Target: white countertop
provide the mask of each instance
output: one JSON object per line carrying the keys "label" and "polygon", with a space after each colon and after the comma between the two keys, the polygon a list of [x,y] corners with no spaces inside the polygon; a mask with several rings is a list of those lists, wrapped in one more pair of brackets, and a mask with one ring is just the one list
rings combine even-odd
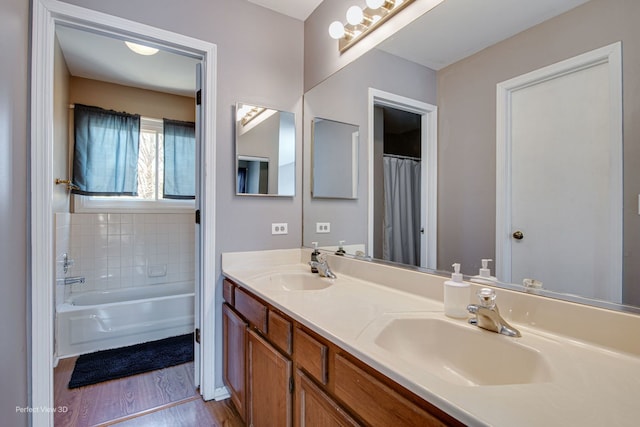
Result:
{"label": "white countertop", "polygon": [[[607,324],[593,325],[587,320],[577,323],[565,318],[566,325],[548,325],[530,313],[547,313],[553,308],[571,314],[578,310],[580,316],[589,316],[590,308],[522,294],[509,295],[500,290],[497,301],[503,315],[522,333],[522,338],[512,338],[479,329],[463,320],[450,319],[444,316],[442,298],[442,277],[338,257],[330,257],[329,263],[338,276],[328,288],[320,290],[290,291],[272,285],[264,277],[283,272],[308,272],[310,267],[303,262],[308,256],[307,250],[287,250],[223,254],[223,274],[322,336],[330,340],[402,385],[468,425],[507,426],[640,426],[640,358],[637,353],[627,351],[630,345],[620,342],[622,351],[605,340],[606,348],[581,339],[589,333],[580,331],[580,340],[568,334],[584,323],[586,329],[607,328]],[[517,340],[518,344],[538,351],[548,369],[548,379],[534,384],[487,385],[462,385],[447,381],[425,370],[419,369],[373,343],[374,333],[391,319],[397,318],[430,317],[455,322],[493,340]],[[613,312],[604,314],[601,310],[593,313],[599,324],[612,315],[615,327],[628,329],[622,335],[618,329],[615,334],[632,341],[640,339],[637,316],[626,316]],[[527,307],[528,313],[506,317],[523,304]],[[607,336],[606,331],[594,331],[594,337]],[[501,298],[509,302],[508,307],[501,304]],[[531,327],[541,323],[550,328]],[[517,319],[527,319],[526,323],[517,323]],[[552,308],[540,306],[551,304]]]}

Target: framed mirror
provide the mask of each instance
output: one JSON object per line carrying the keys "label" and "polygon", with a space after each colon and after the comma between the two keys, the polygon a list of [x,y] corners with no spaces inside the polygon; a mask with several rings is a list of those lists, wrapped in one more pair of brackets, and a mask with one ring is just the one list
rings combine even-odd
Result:
{"label": "framed mirror", "polygon": [[[566,200],[571,200],[580,191],[585,192],[596,206],[625,211],[623,216],[616,214],[616,225],[624,237],[635,235],[639,229],[637,171],[638,132],[632,125],[640,100],[632,91],[639,62],[633,53],[640,47],[637,27],[631,17],[639,8],[629,2],[605,0],[577,1],[561,0],[562,10],[544,14],[545,19],[535,19],[535,14],[505,0],[476,7],[463,0],[449,0],[306,92],[304,100],[304,114],[313,117],[330,114],[334,119],[357,124],[361,128],[360,187],[358,203],[342,205],[304,198],[303,246],[311,246],[311,241],[362,243],[377,262],[383,258],[374,252],[372,225],[381,211],[370,187],[379,188],[382,182],[372,165],[375,143],[376,110],[366,98],[371,88],[435,105],[438,109],[437,128],[437,270],[450,275],[452,262],[461,262],[464,275],[477,275],[483,258],[496,260],[490,269],[505,288],[525,290],[522,278],[514,275],[506,279],[499,266],[506,261],[496,244],[497,238],[509,238],[518,249],[542,235],[511,218],[512,229],[507,233],[496,224],[499,216],[498,178],[503,176],[504,160],[499,158],[498,133],[497,88],[500,84],[620,42],[622,101],[617,107],[622,117],[622,125],[609,126],[623,137],[622,153],[610,156],[623,165],[612,169],[622,178],[622,187],[610,185],[603,178],[597,182],[619,196],[614,199],[596,198],[593,184],[573,185],[582,170],[596,170],[586,166],[584,147],[571,148],[572,158],[579,163],[577,167],[565,167],[569,177],[556,180],[552,188],[568,187]],[[558,260],[570,275],[570,279],[546,278],[537,272],[548,272],[555,259],[538,261],[527,258],[523,264],[528,270],[523,277],[543,281],[542,295],[620,310],[639,312],[640,308],[640,269],[638,241],[625,238],[615,246],[615,252],[624,256],[613,259],[619,279],[598,279],[602,263],[613,258],[610,251],[599,252],[603,246],[602,227],[584,226],[580,234],[572,233],[565,240],[577,249],[590,249],[590,255]],[[540,175],[548,173],[550,157],[558,158],[561,148],[569,147],[564,137],[556,140],[553,150],[543,150],[540,159],[530,163],[535,169],[535,179],[523,179],[524,184],[540,189]],[[552,191],[546,191],[544,200],[537,202],[536,208],[524,207],[525,212],[556,214],[560,209],[546,195]],[[615,287],[617,296],[611,297],[599,285],[591,290],[585,288],[584,274]],[[517,21],[528,22],[515,31],[500,27],[500,23]],[[331,233],[315,233],[317,222],[331,222]],[[542,231],[566,230],[554,219]],[[310,142],[309,130],[305,123],[305,165]],[[465,35],[458,45],[437,42]],[[573,217],[582,219],[591,208],[585,208]],[[482,21],[474,31],[460,31]],[[490,22],[491,16],[501,16],[500,22]],[[561,123],[569,123],[569,117],[563,116]],[[489,37],[499,30],[500,37]],[[556,40],[553,51],[547,48]],[[598,112],[597,117],[611,117]],[[547,247],[556,245],[545,240]]]}
{"label": "framed mirror", "polygon": [[312,122],[312,182],[311,191],[314,198],[356,199],[358,194],[358,172],[359,126],[321,118],[314,118]]}
{"label": "framed mirror", "polygon": [[287,196],[291,197],[295,195],[295,118],[293,113],[245,103],[237,103],[236,108],[235,145],[236,157],[236,195],[273,196]]}

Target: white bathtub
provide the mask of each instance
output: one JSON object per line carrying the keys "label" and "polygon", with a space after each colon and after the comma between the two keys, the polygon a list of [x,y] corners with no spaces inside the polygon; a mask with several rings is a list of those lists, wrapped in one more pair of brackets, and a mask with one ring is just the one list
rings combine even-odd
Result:
{"label": "white bathtub", "polygon": [[62,358],[111,348],[115,348],[193,332],[194,328],[194,282],[189,282],[176,283],[103,291],[92,291],[73,296],[66,302],[58,306],[56,312],[56,356]]}

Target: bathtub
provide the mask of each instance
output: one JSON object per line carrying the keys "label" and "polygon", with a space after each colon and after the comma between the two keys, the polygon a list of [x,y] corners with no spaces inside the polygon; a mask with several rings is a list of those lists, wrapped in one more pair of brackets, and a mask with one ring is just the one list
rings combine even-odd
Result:
{"label": "bathtub", "polygon": [[101,291],[91,291],[71,296],[68,301],[56,307],[56,358],[63,358],[106,349],[121,347],[193,332],[194,328],[194,282],[175,283]]}

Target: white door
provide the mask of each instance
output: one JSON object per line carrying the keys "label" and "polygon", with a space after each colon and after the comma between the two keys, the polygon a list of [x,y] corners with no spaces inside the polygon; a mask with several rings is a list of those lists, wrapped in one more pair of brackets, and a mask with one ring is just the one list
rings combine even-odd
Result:
{"label": "white door", "polygon": [[[504,153],[504,175],[510,183],[510,192],[503,195],[507,205],[505,223],[497,227],[498,239],[507,242],[502,258],[502,280],[520,284],[525,277],[542,281],[545,289],[615,302],[622,302],[622,156],[621,123],[618,116],[621,100],[616,94],[618,81],[611,79],[613,66],[610,61],[594,61],[587,54],[546,68],[543,73],[534,72],[533,80],[524,77],[525,84],[511,90],[508,104],[507,147]],[[510,274],[506,265],[510,260]]]}

